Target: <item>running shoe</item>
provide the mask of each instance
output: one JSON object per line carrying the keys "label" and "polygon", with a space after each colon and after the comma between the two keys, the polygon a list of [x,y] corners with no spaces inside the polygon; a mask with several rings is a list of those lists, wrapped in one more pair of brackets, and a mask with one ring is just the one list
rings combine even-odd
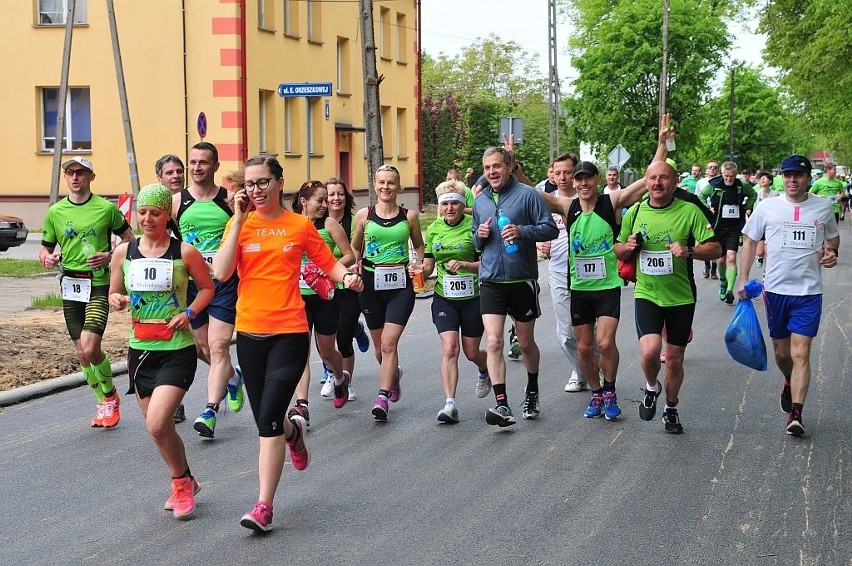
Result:
{"label": "running shoe", "polygon": [[516,424],[516,421],[511,409],[505,405],[499,405],[494,408],[489,408],[486,413],[486,422],[490,425],[496,425],[500,427],[507,427]]}
{"label": "running shoe", "polygon": [[183,422],[186,420],[185,408],[183,404],[179,404],[176,408],[173,415],[173,419],[175,424]]}
{"label": "running shoe", "polygon": [[195,507],[195,502],[194,495],[196,491],[197,484],[191,476],[186,478],[178,478],[172,480],[172,492],[169,501],[171,501],[173,516],[178,519],[187,519],[193,514]]}
{"label": "running shoe", "polygon": [[309,465],[310,461],[310,452],[305,442],[305,433],[306,423],[304,418],[300,415],[295,415],[289,418],[291,424],[296,432],[295,437],[292,441],[288,440],[287,444],[290,450],[290,458],[294,469],[301,471],[306,469]]}
{"label": "running shoe", "polygon": [[525,398],[522,407],[522,414],[524,419],[531,420],[539,419],[540,414],[539,397],[537,391],[531,392],[525,390]]}
{"label": "running shoe", "polygon": [[330,399],[333,398],[334,392],[334,385],[335,377],[334,373],[329,371],[325,377],[326,379],[321,389],[321,396],[326,399]]}
{"label": "running shoe", "polygon": [[310,427],[310,418],[309,414],[308,405],[301,403],[296,403],[289,411],[287,415],[291,419],[295,416],[299,416],[303,418],[305,422],[306,426]]}
{"label": "running shoe", "polygon": [[564,389],[567,392],[579,392],[590,389],[586,381],[581,379],[575,369],[572,373]]}
{"label": "running shoe", "polygon": [[205,438],[214,438],[216,422],[216,413],[212,408],[208,407],[195,420],[193,427],[199,434],[201,436]]}
{"label": "running shoe", "polygon": [[600,394],[593,393],[590,400],[587,408],[584,413],[585,418],[598,418],[602,416],[602,412],[603,396]]}
{"label": "running shoe", "polygon": [[801,411],[793,409],[787,419],[786,431],[788,435],[795,436],[801,436],[805,434],[805,430],[802,421]]}
{"label": "running shoe", "polygon": [[729,305],[734,303],[734,295],[732,290],[727,290],[725,296],[725,300],[726,304],[730,304]]}
{"label": "running shoe", "polygon": [[720,285],[719,300],[723,302],[726,298],[727,290],[727,284],[723,281]]}
{"label": "running shoe", "polygon": [[319,380],[321,384],[325,384],[328,380],[329,376],[331,375],[331,371],[330,370],[325,364],[325,362],[323,362],[323,373]]}
{"label": "running shoe", "polygon": [[356,324],[356,328],[354,336],[359,350],[363,353],[365,353],[369,350],[370,342],[369,337],[365,330],[363,323],[359,320]]}
{"label": "running shoe", "polygon": [[354,401],[358,398],[357,397],[356,393],[350,381],[350,384],[348,388],[348,401]]}
{"label": "running shoe", "polygon": [[715,263],[711,268],[711,272],[710,276],[711,280],[718,280],[717,269],[715,265]]}
{"label": "running shoe", "polygon": [[708,279],[710,276],[710,270],[705,268],[702,275],[704,279]]}
{"label": "running shoe", "polygon": [[90,425],[92,427],[103,427],[104,407],[103,402],[99,402],[96,406],[96,414],[93,418]]}
{"label": "running shoe", "polygon": [[616,420],[620,419],[622,412],[617,401],[617,396],[615,391],[604,391],[602,396],[604,408],[604,415],[607,420]]}
{"label": "running shoe", "polygon": [[245,400],[244,396],[243,387],[244,378],[240,368],[236,366],[234,369],[237,380],[236,384],[232,384],[230,380],[227,384],[227,405],[230,410],[234,412],[238,412],[243,408]]}
{"label": "running shoe", "polygon": [[[169,497],[166,501],[163,508],[167,511],[172,511],[175,507],[175,503],[174,499],[175,495],[175,487],[174,482],[178,480],[172,480],[172,489],[171,493]],[[200,490],[200,486],[194,477],[190,477],[192,489],[192,494],[194,495],[198,494]]]}
{"label": "running shoe", "polygon": [[475,391],[478,398],[483,398],[487,397],[490,392],[492,388],[492,384],[489,376],[486,371],[486,373],[480,373],[479,377],[478,377]]}
{"label": "running shoe", "polygon": [[374,417],[376,421],[384,422],[388,420],[388,398],[383,395],[378,395],[375,401],[374,407],[372,408],[371,412]]}
{"label": "running shoe", "polygon": [[648,390],[647,387],[643,388],[644,397],[639,406],[639,415],[642,420],[647,421],[651,421],[654,417],[656,413],[657,403],[657,399],[662,391],[662,388],[658,382],[656,391]]}
{"label": "running shoe", "polygon": [[349,398],[348,390],[351,379],[351,376],[347,370],[343,370],[343,381],[339,384],[333,381],[333,404],[335,408],[341,408],[345,405]]}
{"label": "running shoe", "polygon": [[790,383],[785,378],[783,385],[780,400],[780,405],[782,412],[789,414],[792,410],[792,404]]}
{"label": "running shoe", "polygon": [[664,424],[666,432],[670,434],[683,434],[683,427],[680,422],[678,412],[676,408],[667,408],[661,420]]}
{"label": "running shoe", "polygon": [[241,526],[248,528],[260,533],[268,532],[272,529],[273,507],[269,504],[258,500],[253,510],[243,515],[240,522]]}
{"label": "running shoe", "polygon": [[120,412],[120,399],[117,390],[114,389],[111,395],[105,397],[103,403],[103,411],[102,426],[105,428],[114,428],[119,422],[121,417]]}
{"label": "running shoe", "polygon": [[508,356],[511,359],[515,360],[519,360],[521,355],[521,348],[519,343],[516,338],[510,342],[510,350]]}
{"label": "running shoe", "polygon": [[388,398],[391,402],[396,402],[400,399],[401,393],[401,387],[400,382],[403,374],[403,370],[398,366],[394,380],[393,384],[390,390],[390,394]]}
{"label": "running shoe", "polygon": [[455,423],[459,421],[458,415],[458,411],[455,403],[446,403],[443,409],[438,413],[437,418],[438,421],[444,423]]}

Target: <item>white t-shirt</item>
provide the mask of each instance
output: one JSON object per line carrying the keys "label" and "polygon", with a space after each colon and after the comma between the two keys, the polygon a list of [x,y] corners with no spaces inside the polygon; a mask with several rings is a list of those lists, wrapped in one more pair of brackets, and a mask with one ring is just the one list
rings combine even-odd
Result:
{"label": "white t-shirt", "polygon": [[766,238],[766,253],[764,286],[767,292],[791,296],[801,296],[822,294],[821,267],[818,263],[823,254],[824,242],[839,235],[831,203],[825,199],[810,196],[801,203],[791,203],[783,193],[778,197],[765,199],[754,211],[743,229],[743,234],[756,241]]}
{"label": "white t-shirt", "polygon": [[559,230],[559,234],[556,239],[551,241],[549,270],[568,275],[568,262],[569,242],[565,222],[562,214],[552,213],[553,218]]}
{"label": "white t-shirt", "polygon": [[[705,177],[700,179],[696,182],[695,193],[693,194],[699,195],[704,188],[709,184],[709,178]],[[704,202],[705,205],[709,206],[709,202]]]}

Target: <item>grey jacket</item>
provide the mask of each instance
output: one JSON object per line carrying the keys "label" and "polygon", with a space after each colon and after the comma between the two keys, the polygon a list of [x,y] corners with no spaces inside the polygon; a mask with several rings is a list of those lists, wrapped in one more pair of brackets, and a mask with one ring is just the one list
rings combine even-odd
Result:
{"label": "grey jacket", "polygon": [[[538,279],[538,267],[536,242],[552,240],[558,236],[558,229],[545,202],[532,187],[518,182],[512,175],[508,182],[500,189],[495,203],[493,190],[489,185],[475,198],[472,225],[474,245],[482,252],[479,273],[480,281],[504,281]],[[511,223],[520,227],[522,236],[517,242],[519,247],[517,253],[506,253],[497,223],[498,210],[502,210],[505,215],[509,217]],[[481,240],[477,235],[477,227],[486,220],[492,218],[489,237]]]}

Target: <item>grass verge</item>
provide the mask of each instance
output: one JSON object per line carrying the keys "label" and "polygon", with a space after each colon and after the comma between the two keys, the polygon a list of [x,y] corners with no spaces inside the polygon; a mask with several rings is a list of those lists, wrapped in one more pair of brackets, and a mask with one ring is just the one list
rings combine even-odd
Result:
{"label": "grass verge", "polygon": [[31,308],[53,308],[62,307],[62,299],[60,295],[55,293],[49,293],[48,295],[41,297],[36,297],[31,300]]}
{"label": "grass verge", "polygon": [[0,276],[15,277],[25,277],[52,272],[55,270],[43,267],[39,260],[4,258],[0,260]]}

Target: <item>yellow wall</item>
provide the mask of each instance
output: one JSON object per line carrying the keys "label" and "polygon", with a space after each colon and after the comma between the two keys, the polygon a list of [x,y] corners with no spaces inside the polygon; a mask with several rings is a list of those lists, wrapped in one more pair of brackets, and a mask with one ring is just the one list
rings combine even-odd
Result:
{"label": "yellow wall", "polygon": [[[184,78],[182,3],[176,0],[147,0],[143,2],[114,2],[141,186],[154,181],[153,162],[165,152],[185,157],[187,146],[197,142],[196,117],[202,110],[208,118],[207,140],[219,146],[222,154],[220,174],[239,168],[242,142],[240,96],[220,92],[239,84],[240,4],[235,0],[186,1],[186,84]],[[283,162],[288,187],[294,188],[305,180],[308,157],[305,150],[305,98],[294,99],[293,155],[284,155],[284,100],[275,93],[280,82],[333,82],[334,96],[317,100],[314,115],[320,128],[316,139],[322,143],[310,160],[311,178],[324,179],[338,174],[338,149],[344,149],[334,123],[364,127],[361,33],[357,3],[313,3],[320,11],[316,41],[308,41],[307,1],[295,1],[297,37],[284,35],[284,0],[261,0],[270,12],[266,29],[259,29],[257,1],[246,2],[248,156],[258,153],[260,145],[259,90],[267,90],[267,147]],[[53,153],[39,151],[41,142],[39,86],[59,87],[64,27],[35,26],[37,0],[20,0],[6,5],[4,34],[0,35],[0,53],[5,54],[4,75],[15,79],[0,82],[0,96],[6,109],[5,135],[0,141],[0,154],[27,173],[0,187],[0,209],[23,215],[30,226],[40,226],[50,189]],[[88,23],[74,29],[69,85],[90,87],[92,150],[79,152],[93,162],[97,176],[92,189],[102,195],[117,195],[131,188],[105,3],[101,0],[86,0]],[[377,44],[390,33],[387,49],[377,51],[378,71],[385,76],[381,89],[381,105],[387,107],[384,144],[387,161],[401,169],[403,186],[414,186],[417,180],[416,17],[414,0],[373,3]],[[350,150],[352,188],[367,188],[364,132],[352,132]],[[349,78],[349,94],[337,92],[337,37],[348,38],[349,66],[343,74]],[[405,115],[405,143],[397,144],[397,118]],[[405,24],[403,53],[397,52],[397,22]],[[329,121],[323,116],[326,99],[330,105]],[[385,26],[381,24],[382,8],[387,8]],[[403,145],[405,155],[399,155],[398,145]],[[67,193],[61,179],[60,195]]]}

